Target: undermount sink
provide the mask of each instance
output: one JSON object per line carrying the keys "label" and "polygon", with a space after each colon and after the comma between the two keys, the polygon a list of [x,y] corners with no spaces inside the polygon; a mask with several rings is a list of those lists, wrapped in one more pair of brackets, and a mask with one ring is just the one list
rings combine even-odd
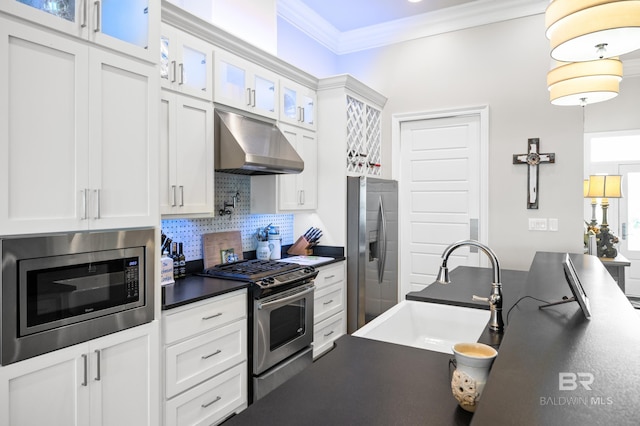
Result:
{"label": "undermount sink", "polygon": [[490,317],[490,312],[486,310],[424,302],[404,300],[374,319],[352,334],[354,336],[452,354],[452,347],[455,343],[464,342],[476,342],[486,327]]}

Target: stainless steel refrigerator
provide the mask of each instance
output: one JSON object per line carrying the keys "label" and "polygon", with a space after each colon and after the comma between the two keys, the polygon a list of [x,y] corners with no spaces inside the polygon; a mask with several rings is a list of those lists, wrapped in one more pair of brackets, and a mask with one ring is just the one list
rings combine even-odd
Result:
{"label": "stainless steel refrigerator", "polygon": [[366,177],[347,177],[347,329],[350,334],[397,303],[398,299],[398,187],[397,181]]}

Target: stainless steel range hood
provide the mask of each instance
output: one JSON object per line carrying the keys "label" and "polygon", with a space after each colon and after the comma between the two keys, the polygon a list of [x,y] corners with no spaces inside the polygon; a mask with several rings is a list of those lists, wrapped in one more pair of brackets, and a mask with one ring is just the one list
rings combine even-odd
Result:
{"label": "stainless steel range hood", "polygon": [[215,170],[221,172],[250,175],[281,174],[287,173],[291,174],[300,173],[304,167],[303,161],[278,127],[274,124],[227,111],[216,109],[214,113],[215,121],[214,121]]}

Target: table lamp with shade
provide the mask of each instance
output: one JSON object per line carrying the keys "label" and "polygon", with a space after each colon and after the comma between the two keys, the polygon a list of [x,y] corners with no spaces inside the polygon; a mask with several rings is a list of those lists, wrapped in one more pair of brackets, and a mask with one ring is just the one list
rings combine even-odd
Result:
{"label": "table lamp with shade", "polygon": [[[622,175],[591,175],[589,178],[587,198],[601,198],[602,216],[602,221],[599,234],[597,236],[597,245],[598,257],[615,258],[617,254],[614,244],[618,243],[618,238],[609,230],[607,218],[607,213],[609,205],[609,198],[622,198],[622,192],[621,187],[622,179]],[[594,205],[592,200],[592,207]]]}

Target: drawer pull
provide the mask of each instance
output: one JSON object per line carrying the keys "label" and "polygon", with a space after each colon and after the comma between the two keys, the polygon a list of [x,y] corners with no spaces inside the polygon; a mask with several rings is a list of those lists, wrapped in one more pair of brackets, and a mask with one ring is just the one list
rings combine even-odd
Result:
{"label": "drawer pull", "polygon": [[222,313],[217,313],[209,316],[203,317],[202,316],[202,320],[207,320],[212,319],[218,317],[222,315]]}
{"label": "drawer pull", "polygon": [[214,400],[208,403],[205,403],[200,406],[203,408],[207,408],[216,402],[222,399],[220,396],[217,396]]}
{"label": "drawer pull", "polygon": [[323,278],[325,279],[325,280],[334,278],[335,277],[334,273],[333,275],[329,275]]}
{"label": "drawer pull", "polygon": [[333,299],[332,299],[328,301],[323,303],[323,305],[328,305],[332,303],[333,303]]}
{"label": "drawer pull", "polygon": [[334,332],[333,330],[328,333],[324,334],[324,337],[327,337],[333,334]]}
{"label": "drawer pull", "polygon": [[202,356],[201,358],[203,359],[207,359],[212,357],[222,352],[218,349],[217,351],[211,354]]}

